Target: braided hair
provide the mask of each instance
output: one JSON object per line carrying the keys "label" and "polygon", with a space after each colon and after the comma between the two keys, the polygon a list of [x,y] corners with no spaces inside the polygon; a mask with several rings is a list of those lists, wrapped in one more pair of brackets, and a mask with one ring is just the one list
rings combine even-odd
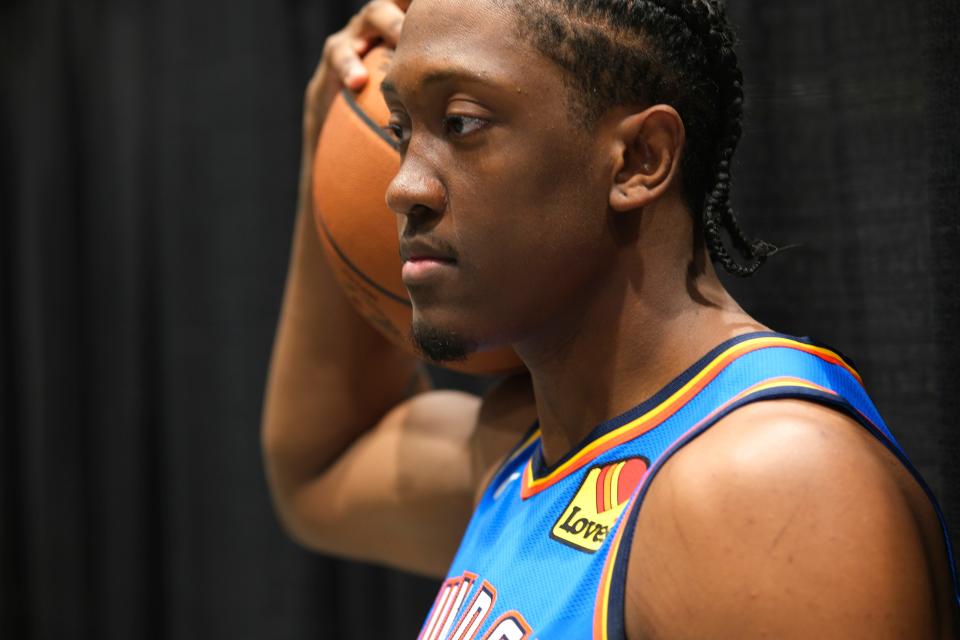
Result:
{"label": "braided hair", "polygon": [[[564,70],[573,111],[589,127],[614,105],[671,103],[683,119],[688,135],[681,164],[685,200],[713,260],[730,273],[745,277],[753,274],[778,247],[746,236],[736,220],[730,201],[731,162],[742,133],[743,107],[743,78],[734,49],[734,38],[721,0],[513,0],[513,10],[518,14],[517,33]],[[733,258],[720,235],[723,229],[743,261]]]}

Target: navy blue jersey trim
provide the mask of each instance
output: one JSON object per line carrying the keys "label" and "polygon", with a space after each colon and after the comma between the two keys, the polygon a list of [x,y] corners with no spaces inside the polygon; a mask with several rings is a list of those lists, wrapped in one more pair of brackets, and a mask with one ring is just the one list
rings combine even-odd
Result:
{"label": "navy blue jersey trim", "polygon": [[893,453],[915,479],[926,494],[939,518],[953,581],[955,599],[960,606],[960,589],[949,532],[940,506],[929,487],[902,451],[884,436],[882,432],[842,397],[802,387],[782,387],[757,392],[729,405],[693,431],[687,433],[674,443],[654,462],[630,512],[620,524],[626,528],[621,537],[619,551],[612,571],[608,611],[608,639],[613,640],[622,640],[626,639],[625,624],[625,598],[626,576],[636,523],[646,495],[657,474],[666,462],[679,450],[702,434],[720,420],[741,407],[761,400],[788,399],[805,400],[828,406],[854,419]]}
{"label": "navy blue jersey trim", "polygon": [[645,414],[663,402],[688,382],[721,354],[732,346],[750,340],[763,337],[776,337],[816,346],[809,338],[801,338],[770,331],[747,333],[728,340],[715,347],[651,397],[620,415],[599,424],[582,440],[565,455],[551,465],[547,465],[543,457],[542,448],[537,448],[532,457],[531,469],[535,479],[539,479],[551,473],[578,453],[591,442],[604,435]]}
{"label": "navy blue jersey trim", "polygon": [[860,370],[855,361],[840,350],[827,343],[807,337],[795,339],[799,341],[809,345],[822,348],[832,352],[836,355],[852,369],[859,374]]}
{"label": "navy blue jersey trim", "polygon": [[815,396],[817,401],[848,415],[859,423],[894,455],[908,471],[924,492],[930,501],[939,520],[951,573],[956,601],[960,607],[960,577],[957,572],[956,560],[950,534],[943,511],[934,493],[925,480],[903,451],[883,434],[878,427],[863,415],[845,399],[820,392],[811,391],[808,395]]}

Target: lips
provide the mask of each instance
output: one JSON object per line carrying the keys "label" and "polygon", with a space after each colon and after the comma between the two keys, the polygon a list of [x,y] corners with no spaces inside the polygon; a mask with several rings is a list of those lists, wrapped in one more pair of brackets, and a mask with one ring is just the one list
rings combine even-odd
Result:
{"label": "lips", "polygon": [[456,254],[448,244],[440,241],[419,238],[415,239],[401,239],[400,246],[400,256],[403,261],[402,274],[402,279],[408,287],[424,283],[441,276],[456,265]]}
{"label": "lips", "polygon": [[401,239],[400,244],[400,256],[403,262],[432,260],[432,261],[452,263],[456,263],[456,255],[452,248],[447,243],[435,240],[431,241],[426,239],[418,238],[416,239]]}

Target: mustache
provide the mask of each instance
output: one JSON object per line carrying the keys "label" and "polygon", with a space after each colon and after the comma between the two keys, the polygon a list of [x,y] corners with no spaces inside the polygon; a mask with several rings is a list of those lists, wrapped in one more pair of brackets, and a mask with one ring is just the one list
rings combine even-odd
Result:
{"label": "mustache", "polygon": [[437,255],[442,256],[446,259],[457,261],[459,258],[459,253],[456,249],[453,244],[447,241],[442,238],[421,233],[404,233],[400,236],[398,254],[402,260],[406,260],[410,255],[422,252],[432,255]]}

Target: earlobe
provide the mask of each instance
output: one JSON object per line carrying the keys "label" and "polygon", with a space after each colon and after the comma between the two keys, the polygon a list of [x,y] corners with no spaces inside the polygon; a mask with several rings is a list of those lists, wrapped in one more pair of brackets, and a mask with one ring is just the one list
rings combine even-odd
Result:
{"label": "earlobe", "polygon": [[683,123],[675,109],[666,105],[657,105],[639,113],[632,113],[622,119],[617,126],[617,157],[609,201],[610,207],[616,212],[626,212],[644,208],[664,195],[675,180],[678,169],[678,162],[684,141]]}
{"label": "earlobe", "polygon": [[610,206],[614,211],[622,213],[642,208],[643,204],[638,204],[636,196],[635,190],[624,184],[614,184],[610,194]]}

